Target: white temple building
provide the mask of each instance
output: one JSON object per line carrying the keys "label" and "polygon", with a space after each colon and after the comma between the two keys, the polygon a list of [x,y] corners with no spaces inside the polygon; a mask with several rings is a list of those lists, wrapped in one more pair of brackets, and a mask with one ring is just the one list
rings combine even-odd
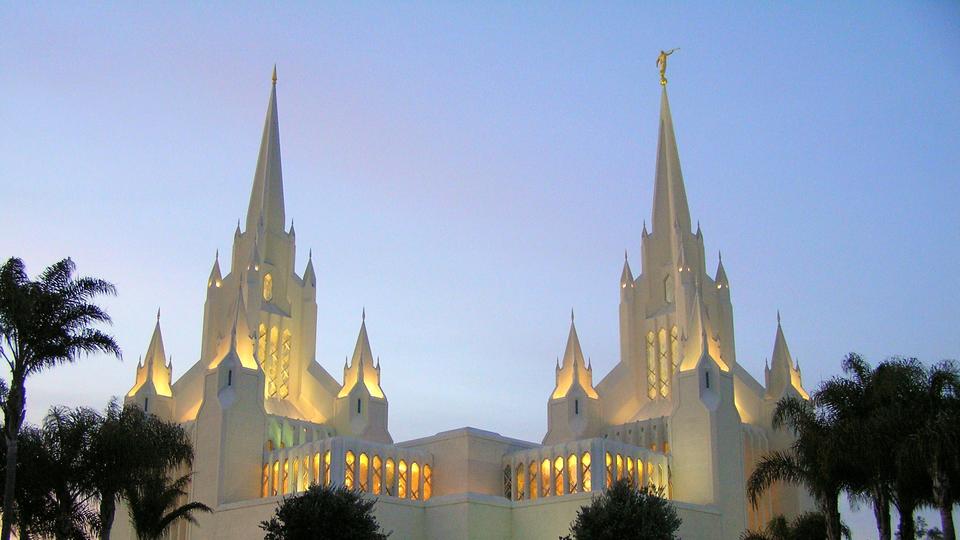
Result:
{"label": "white temple building", "polygon": [[[578,509],[617,478],[662,487],[679,510],[683,539],[735,540],[747,527],[759,527],[776,514],[792,516],[813,506],[808,494],[799,488],[777,484],[757,509],[748,504],[744,485],[757,460],[768,451],[790,446],[792,434],[770,430],[772,410],[783,395],[807,397],[778,320],[771,360],[762,385],[737,361],[729,280],[721,262],[712,274],[706,271],[702,230],[693,231],[666,89],[661,95],[651,232],[644,225],[640,273],[636,276],[626,260],[619,280],[620,362],[599,381],[586,361],[572,317],[563,359],[555,368],[556,387],[547,398],[548,426],[542,443],[519,440],[468,427],[410,441],[394,442],[389,430],[389,402],[364,321],[360,325],[356,346],[339,379],[326,371],[316,359],[317,311],[316,276],[310,256],[300,274],[296,267],[296,236],[285,215],[275,71],[246,219],[235,231],[229,266],[223,271],[217,258],[208,277],[199,360],[174,382],[158,323],[125,401],[183,425],[193,438],[196,453],[190,497],[215,509],[194,525],[180,523],[171,539],[262,539],[259,523],[269,518],[281,497],[305,490],[311,483],[340,484],[377,496],[376,515],[393,539],[555,539],[566,532]],[[135,538],[122,510],[113,526],[115,539]]]}

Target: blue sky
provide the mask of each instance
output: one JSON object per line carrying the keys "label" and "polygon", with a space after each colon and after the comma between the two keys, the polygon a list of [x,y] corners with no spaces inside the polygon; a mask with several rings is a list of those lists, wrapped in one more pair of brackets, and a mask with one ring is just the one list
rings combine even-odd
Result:
{"label": "blue sky", "polygon": [[[176,377],[197,359],[205,283],[216,248],[228,254],[233,230],[246,208],[273,65],[278,63],[278,89],[287,213],[296,223],[300,270],[311,247],[318,275],[318,361],[336,376],[352,349],[364,305],[374,353],[381,356],[393,436],[400,441],[468,424],[533,441],[543,436],[555,357],[562,354],[571,306],[576,310],[581,343],[600,377],[618,361],[617,289],[624,248],[638,271],[640,231],[651,210],[659,92],[654,60],[660,48],[682,47],[670,60],[669,89],[691,212],[702,225],[711,269],[722,249],[733,298],[738,361],[759,378],[773,345],[777,309],[808,389],[837,372],[842,355],[855,350],[876,361],[895,354],[931,361],[959,356],[960,301],[960,4],[950,2],[742,3],[432,3],[131,5],[6,3],[0,9],[0,182],[2,186],[0,257],[22,256],[32,273],[69,254],[82,271],[115,281],[121,296],[107,302],[125,361],[93,357],[30,380],[28,418],[36,422],[52,404],[100,406],[132,385],[135,360],[146,348],[158,306]],[[870,530],[869,511],[853,518]]]}

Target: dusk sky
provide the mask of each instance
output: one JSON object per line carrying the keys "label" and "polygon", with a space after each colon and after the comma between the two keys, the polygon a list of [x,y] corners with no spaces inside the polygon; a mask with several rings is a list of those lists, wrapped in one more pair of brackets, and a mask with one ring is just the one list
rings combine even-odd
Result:
{"label": "dusk sky", "polygon": [[[838,372],[841,357],[853,350],[876,362],[892,355],[915,356],[926,362],[959,357],[960,331],[960,2],[739,3],[735,6],[665,3],[367,3],[199,6],[5,3],[0,9],[0,180],[2,187],[0,257],[21,256],[32,276],[62,257],[73,256],[80,272],[112,280],[120,295],[105,301],[125,358],[89,357],[28,380],[28,421],[37,422],[52,404],[102,406],[130,388],[160,307],[164,341],[177,377],[198,359],[205,284],[217,249],[226,265],[236,223],[246,212],[274,64],[278,64],[278,96],[287,216],[296,222],[299,273],[311,248],[318,277],[318,362],[339,380],[345,355],[352,353],[364,306],[373,350],[380,358],[393,438],[400,441],[468,425],[535,442],[543,437],[556,357],[563,354],[572,307],[585,356],[591,356],[596,382],[618,362],[618,286],[625,248],[637,273],[642,223],[650,221],[660,90],[655,60],[660,49],[681,47],[669,60],[668,88],[692,218],[702,225],[711,274],[720,250],[731,284],[738,361],[760,381],[774,342],[777,309],[807,390]],[[869,510],[850,518],[860,536],[875,536]]]}

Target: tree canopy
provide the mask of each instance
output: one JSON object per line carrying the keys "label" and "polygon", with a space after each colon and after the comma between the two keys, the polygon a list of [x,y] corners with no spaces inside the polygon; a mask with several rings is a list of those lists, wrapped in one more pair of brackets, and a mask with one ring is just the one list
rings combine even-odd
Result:
{"label": "tree canopy", "polygon": [[681,521],[673,505],[664,498],[662,488],[643,487],[638,489],[625,480],[618,480],[607,491],[594,498],[590,505],[582,507],[571,527],[567,540],[675,540]]}
{"label": "tree canopy", "polygon": [[389,535],[382,532],[373,511],[376,499],[365,498],[362,494],[342,486],[324,486],[315,484],[302,494],[284,498],[279,504],[274,515],[270,520],[261,523],[261,528],[266,531],[265,540],[384,540]]}

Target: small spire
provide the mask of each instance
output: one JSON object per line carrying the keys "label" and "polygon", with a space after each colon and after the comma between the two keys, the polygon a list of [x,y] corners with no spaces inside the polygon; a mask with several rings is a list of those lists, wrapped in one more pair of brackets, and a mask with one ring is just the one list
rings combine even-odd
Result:
{"label": "small spire", "polygon": [[272,78],[272,82],[274,86],[276,85],[277,81],[277,72],[276,65],[275,63],[273,67]]}
{"label": "small spire", "polygon": [[365,322],[365,305],[362,309],[362,322]]}
{"label": "small spire", "polygon": [[626,249],[624,251],[624,258],[625,262],[628,262],[628,253]]}
{"label": "small spire", "polygon": [[160,318],[160,310],[159,306],[157,311],[156,318],[156,319],[159,324]]}
{"label": "small spire", "polygon": [[556,370],[558,370],[560,369],[559,358],[557,355],[556,360]]}
{"label": "small spire", "polygon": [[311,247],[308,251],[308,260],[312,260],[312,249]]}
{"label": "small spire", "polygon": [[720,263],[722,264],[722,252],[718,250],[718,258]]}
{"label": "small spire", "polygon": [[572,309],[571,307],[571,323],[573,323],[575,318],[574,311],[573,307]]}
{"label": "small spire", "polygon": [[777,321],[779,327],[781,324],[781,316],[779,308],[777,311]]}

